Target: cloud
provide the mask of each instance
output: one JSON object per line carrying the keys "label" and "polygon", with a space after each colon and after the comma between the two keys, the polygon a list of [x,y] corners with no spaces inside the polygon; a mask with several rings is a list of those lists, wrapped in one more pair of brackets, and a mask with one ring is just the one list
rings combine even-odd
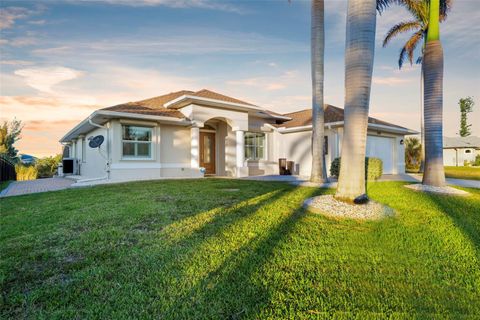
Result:
{"label": "cloud", "polygon": [[255,77],[248,78],[235,80],[231,80],[227,81],[228,86],[229,85],[244,86],[257,88],[261,90],[274,91],[284,89],[289,87],[293,85],[293,83],[298,83],[299,79],[299,71],[295,70],[286,71],[279,75],[274,75]]}
{"label": "cloud", "polygon": [[[242,14],[246,12],[245,10],[233,4],[233,2],[222,1],[202,0],[104,0],[100,2],[101,3],[105,3],[113,5],[117,5],[137,7],[148,6],[164,6],[166,7],[183,9],[194,8],[232,12]],[[75,0],[71,3],[77,3],[81,2],[88,3],[99,3],[99,1],[95,0]]]}
{"label": "cloud", "polygon": [[411,78],[391,77],[380,77],[376,76],[374,77],[373,78],[373,82],[374,84],[391,86],[395,86],[410,83],[416,80]]}
{"label": "cloud", "polygon": [[31,11],[25,8],[19,7],[8,7],[6,8],[2,8],[2,10],[0,10],[0,30],[11,28],[15,23],[16,20],[25,18],[31,14]]}
{"label": "cloud", "polygon": [[34,62],[25,60],[1,60],[0,58],[0,64],[8,65],[21,66],[31,65],[35,63]]}
{"label": "cloud", "polygon": [[73,42],[66,41],[58,42],[54,40],[49,41],[50,47],[39,48],[32,51],[33,55],[50,58],[54,55],[60,57],[73,55],[88,58],[108,56],[131,56],[135,57],[185,55],[220,54],[269,54],[281,52],[285,54],[292,53],[309,52],[309,46],[303,43],[274,37],[268,37],[257,33],[222,31],[206,28],[186,28],[176,30],[173,35],[171,31],[162,35],[162,30],[147,30],[140,34],[133,34],[121,37],[107,39],[99,41],[87,41],[77,40]]}
{"label": "cloud", "polygon": [[58,84],[64,81],[71,80],[80,77],[82,74],[82,72],[74,69],[63,67],[47,67],[43,68],[39,68],[19,69],[14,72],[16,75],[24,77],[26,84],[35,89],[41,92],[48,93],[54,93],[53,87]]}
{"label": "cloud", "polygon": [[45,6],[40,4],[40,5],[37,4],[34,9],[30,9],[23,7],[10,6],[10,7],[1,8],[0,13],[0,30],[8,29],[13,27],[17,20],[24,19],[34,15],[42,13],[45,9]]}

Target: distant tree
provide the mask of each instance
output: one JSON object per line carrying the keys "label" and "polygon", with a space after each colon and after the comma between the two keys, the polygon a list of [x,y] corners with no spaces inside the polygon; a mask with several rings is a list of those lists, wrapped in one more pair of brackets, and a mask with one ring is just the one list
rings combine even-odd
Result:
{"label": "distant tree", "polygon": [[462,98],[459,100],[460,112],[461,113],[460,120],[460,128],[459,135],[462,137],[467,137],[471,135],[471,124],[467,124],[467,119],[468,113],[470,113],[473,111],[474,101],[472,97],[468,97],[466,98]]}
{"label": "distant tree", "polygon": [[14,146],[15,142],[19,141],[23,125],[21,121],[15,119],[11,121],[4,121],[2,125],[0,125],[0,153],[5,155],[14,161],[18,161],[18,150]]}
{"label": "distant tree", "polygon": [[421,150],[422,146],[419,138],[415,137],[410,137],[405,139],[405,160],[407,169],[418,169],[420,164],[421,158]]}

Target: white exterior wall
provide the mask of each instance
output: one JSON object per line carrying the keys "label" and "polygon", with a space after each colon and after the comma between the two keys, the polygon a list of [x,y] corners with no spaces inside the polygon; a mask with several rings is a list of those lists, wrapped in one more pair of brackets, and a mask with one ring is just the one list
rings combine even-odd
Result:
{"label": "white exterior wall", "polygon": [[[480,154],[480,150],[478,150],[471,148],[458,148],[457,150],[453,149],[443,149],[443,153],[444,165],[449,166],[464,166],[464,164],[465,160],[469,162],[475,161],[476,154]],[[470,153],[465,153],[466,150],[470,150]]]}
{"label": "white exterior wall", "polygon": [[81,139],[77,139],[77,151],[80,150],[77,158],[80,164],[80,176],[87,178],[95,178],[99,177],[106,176],[107,164],[107,140],[98,148],[92,149],[88,144],[88,138],[92,136],[102,135],[107,138],[106,130],[99,128],[92,131],[85,135],[83,139],[86,139],[87,144],[86,149],[85,162],[82,162],[82,143]]}
{"label": "white exterior wall", "polygon": [[[312,159],[311,152],[311,146],[312,132],[308,130],[306,131],[288,133],[276,133],[275,136],[279,141],[278,145],[279,147],[278,158],[285,158],[289,161],[295,161],[295,167],[294,174],[302,176],[310,176],[311,172]],[[329,175],[331,161],[336,157],[336,142],[335,144],[336,134],[335,129],[325,129],[325,136],[328,136],[328,152],[326,155],[326,159],[327,174]]]}
{"label": "white exterior wall", "polygon": [[[288,133],[275,133],[275,139],[279,141],[275,144],[278,146],[277,158],[286,158],[295,162],[295,174],[302,176],[310,176],[312,159],[311,154],[311,130]],[[368,135],[373,136],[388,137],[392,139],[393,153],[393,170],[392,174],[405,173],[405,164],[404,145],[399,143],[405,137],[402,135],[397,135],[384,133],[382,132],[379,136],[377,132],[368,130]],[[339,127],[340,128],[325,129],[325,135],[328,136],[328,153],[326,156],[327,175],[330,175],[330,167],[333,160],[341,155],[341,143],[343,136],[343,128]]]}

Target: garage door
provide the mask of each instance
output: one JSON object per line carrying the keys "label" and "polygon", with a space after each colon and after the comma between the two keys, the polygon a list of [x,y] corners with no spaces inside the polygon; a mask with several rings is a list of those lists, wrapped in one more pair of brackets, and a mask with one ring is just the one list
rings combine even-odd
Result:
{"label": "garage door", "polygon": [[376,136],[372,136],[368,135],[367,138],[367,148],[366,153],[368,157],[375,157],[380,158],[383,162],[383,174],[393,174],[394,162],[393,151],[394,143],[394,139],[392,138]]}

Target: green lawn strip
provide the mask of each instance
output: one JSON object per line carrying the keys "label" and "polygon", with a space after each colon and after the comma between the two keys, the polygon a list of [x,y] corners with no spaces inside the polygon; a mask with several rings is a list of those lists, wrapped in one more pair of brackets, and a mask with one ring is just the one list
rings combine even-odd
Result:
{"label": "green lawn strip", "polygon": [[317,214],[306,213],[301,207],[303,200],[313,195],[334,192],[330,189],[304,188],[280,183],[210,179],[204,180],[139,182],[1,199],[0,276],[2,291],[1,315],[5,317],[70,318],[110,318],[155,317],[170,319],[183,318],[346,318],[453,318],[479,314],[480,286],[480,191],[466,188],[472,195],[465,198],[434,196],[408,190],[399,182],[368,183],[368,192],[372,198],[396,209],[396,217],[373,222],[329,219]]}
{"label": "green lawn strip", "polygon": [[480,180],[480,167],[474,167],[464,166],[460,167],[452,166],[446,166],[445,169],[445,174],[447,178],[465,179],[472,180]]}
{"label": "green lawn strip", "polygon": [[7,181],[0,181],[0,192],[1,192],[8,187],[11,182],[14,182],[10,180]]}

